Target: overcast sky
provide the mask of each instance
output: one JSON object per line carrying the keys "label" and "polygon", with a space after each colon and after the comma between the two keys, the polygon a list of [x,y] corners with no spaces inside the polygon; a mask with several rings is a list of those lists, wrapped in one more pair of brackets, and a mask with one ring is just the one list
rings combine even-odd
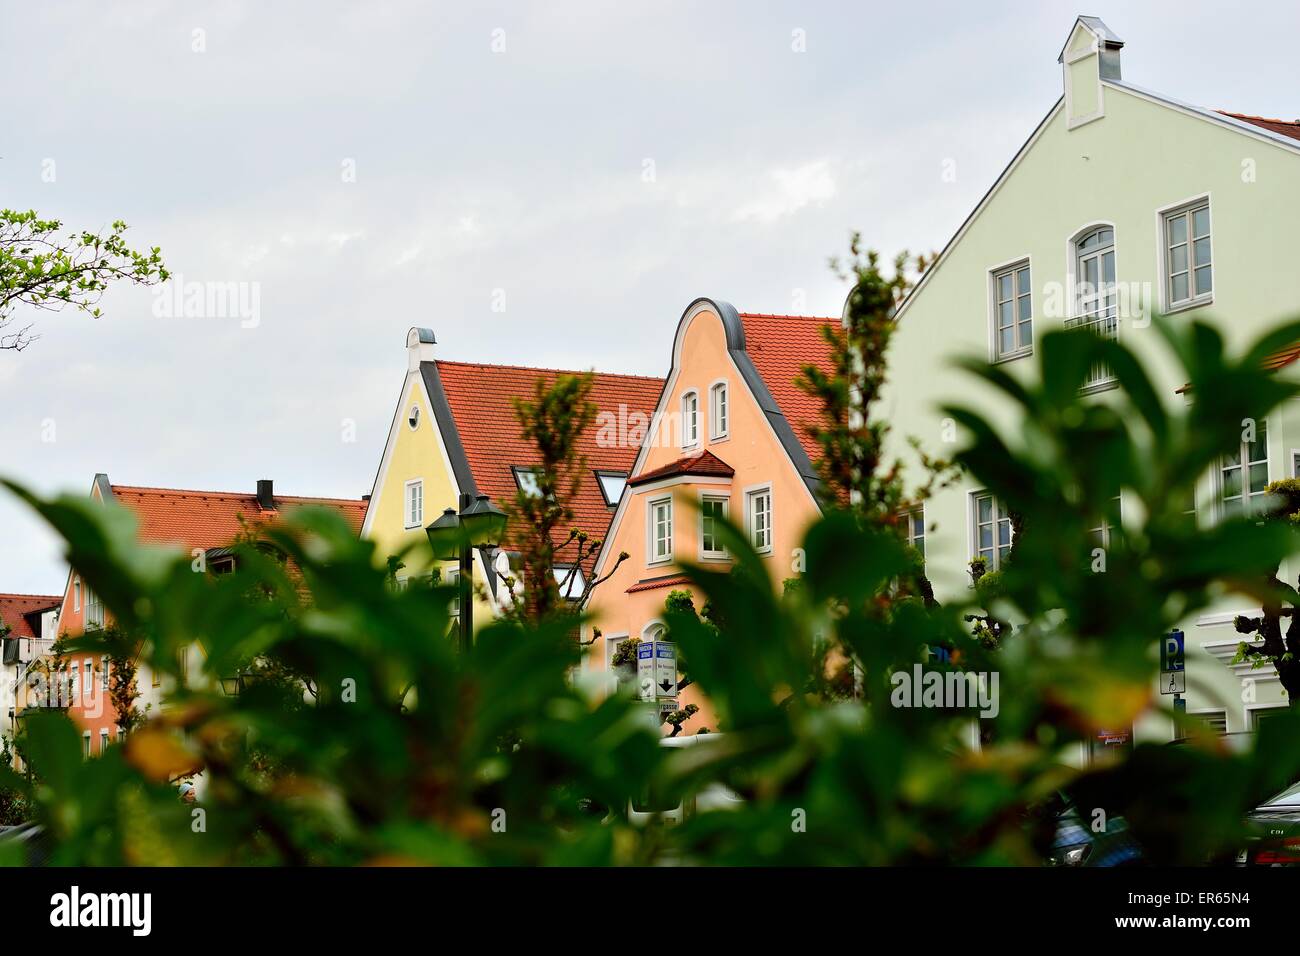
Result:
{"label": "overcast sky", "polygon": [[[1226,17],[1220,3],[1111,3],[1112,10],[1059,3],[512,3],[140,2],[0,3],[0,71],[6,91],[0,128],[0,203],[96,230],[124,218],[137,245],[162,245],[169,266],[187,281],[256,283],[259,319],[156,316],[148,289],[112,288],[97,322],[76,313],[35,316],[41,338],[24,353],[0,352],[0,471],[43,491],[87,492],[96,471],[117,483],[251,492],[258,478],[273,478],[282,493],[359,496],[370,490],[405,369],[404,333],[412,324],[434,328],[442,356],[466,360],[664,374],[678,316],[700,294],[728,299],[744,311],[838,314],[844,291],[825,264],[856,228],[884,252],[941,248],[1061,92],[1057,55],[1078,12],[1100,15],[1125,41],[1124,78],[1199,105],[1291,118],[1300,116],[1294,40],[1300,21],[1294,2],[1257,3]],[[57,541],[9,498],[0,498],[0,592],[61,592],[66,572]]]}

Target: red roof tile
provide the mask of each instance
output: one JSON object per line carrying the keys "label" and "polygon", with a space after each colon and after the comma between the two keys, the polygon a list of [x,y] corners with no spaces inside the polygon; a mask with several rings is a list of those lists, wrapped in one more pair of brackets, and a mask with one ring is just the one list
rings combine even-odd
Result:
{"label": "red roof tile", "polygon": [[1262,365],[1265,370],[1274,371],[1289,365],[1300,359],[1300,342],[1278,351],[1265,358]]}
{"label": "red roof tile", "polygon": [[57,608],[62,601],[58,595],[0,594],[0,624],[8,625],[11,629],[8,636],[29,638],[41,636],[33,632],[26,615],[36,612]]}
{"label": "red roof tile", "polygon": [[740,317],[745,331],[746,349],[759,373],[813,464],[821,459],[821,447],[809,433],[809,428],[822,423],[820,403],[796,385],[805,365],[813,364],[829,374],[833,371],[831,347],[824,334],[824,328],[840,329],[840,320],[833,318],[742,313]]}
{"label": "red roof tile", "polygon": [[687,577],[679,575],[646,580],[638,582],[626,589],[625,593],[635,593],[649,590],[658,589],[680,585],[690,585],[691,581]]}
{"label": "red roof tile", "polygon": [[661,478],[679,475],[733,477],[735,472],[733,468],[710,451],[705,450],[689,456],[685,456],[663,466],[640,474],[627,482],[629,486],[640,485]]}
{"label": "red roof tile", "polygon": [[1219,110],[1220,114],[1236,119],[1293,139],[1300,140],[1300,119],[1294,120],[1274,119]]}
{"label": "red roof tile", "polygon": [[244,529],[241,520],[253,527],[272,521],[279,515],[295,507],[312,505],[336,508],[358,533],[367,510],[367,501],[358,499],[338,499],[274,495],[279,510],[263,511],[255,494],[180,490],[118,485],[111,485],[116,502],[133,511],[140,522],[139,539],[149,543],[181,545],[187,548],[212,549],[231,545]]}
{"label": "red roof tile", "polygon": [[[530,399],[539,380],[549,384],[562,374],[583,374],[561,370],[442,361],[435,363],[478,491],[504,506],[513,501],[518,489],[512,468],[538,465],[536,449],[521,437],[521,429],[512,405],[511,398]],[[637,417],[628,425],[629,416],[643,416],[646,424],[653,414],[663,385],[662,378],[604,373],[594,373],[590,397],[599,415],[579,441],[579,453],[587,460],[574,506],[574,526],[594,537],[606,536],[614,511],[606,505],[595,470],[629,473],[640,447]],[[613,443],[601,425],[608,421],[619,423]]]}

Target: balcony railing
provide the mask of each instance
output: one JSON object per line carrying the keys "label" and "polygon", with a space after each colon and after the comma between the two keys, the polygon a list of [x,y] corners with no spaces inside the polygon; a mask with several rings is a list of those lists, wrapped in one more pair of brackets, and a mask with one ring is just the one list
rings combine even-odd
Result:
{"label": "balcony railing", "polygon": [[[1111,308],[1103,312],[1071,318],[1065,321],[1066,328],[1080,328],[1088,330],[1106,340],[1115,341],[1118,337],[1118,320],[1115,309]],[[1093,363],[1083,385],[1084,391],[1104,387],[1114,382],[1114,373],[1107,363],[1099,361]]]}

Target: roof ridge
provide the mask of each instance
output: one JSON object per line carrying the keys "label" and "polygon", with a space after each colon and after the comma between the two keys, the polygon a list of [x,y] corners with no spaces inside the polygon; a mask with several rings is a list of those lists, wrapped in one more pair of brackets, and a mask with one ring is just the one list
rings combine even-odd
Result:
{"label": "roof ridge", "polygon": [[786,314],[742,312],[739,314],[741,318],[759,318],[805,320],[827,323],[840,322],[843,318],[836,316],[819,316]]}
{"label": "roof ridge", "polygon": [[[139,493],[153,493],[188,496],[237,498],[257,499],[257,492],[223,491],[196,489],[167,488],[155,486],[140,486],[113,484],[109,486],[116,493],[121,491]],[[361,498],[344,498],[310,495],[286,495],[277,493],[275,497],[277,501],[292,500],[317,501],[329,501],[343,503],[365,504],[365,500]]]}
{"label": "roof ridge", "polygon": [[593,369],[582,370],[537,366],[532,366],[444,359],[434,359],[436,365],[455,365],[464,367],[491,368],[508,370],[579,375],[588,373],[601,377],[610,377],[642,380],[663,383],[663,377],[617,372],[604,372]]}
{"label": "roof ridge", "polygon": [[0,594],[0,599],[24,598],[37,599],[49,599],[55,601],[61,600],[61,595],[40,594],[21,592],[4,592]]}

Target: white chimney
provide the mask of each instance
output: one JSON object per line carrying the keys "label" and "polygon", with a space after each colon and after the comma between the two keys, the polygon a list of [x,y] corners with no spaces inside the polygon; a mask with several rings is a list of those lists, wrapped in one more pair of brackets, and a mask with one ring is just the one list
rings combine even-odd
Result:
{"label": "white chimney", "polygon": [[1105,113],[1103,80],[1116,81],[1121,80],[1120,53],[1125,43],[1098,17],[1081,16],[1076,19],[1068,38],[1058,57],[1058,62],[1062,65],[1066,115],[1069,128],[1073,129],[1103,117]]}
{"label": "white chimney", "polygon": [[418,370],[422,362],[434,362],[436,341],[431,329],[415,327],[409,330],[407,334],[408,362],[408,370],[413,371]]}

